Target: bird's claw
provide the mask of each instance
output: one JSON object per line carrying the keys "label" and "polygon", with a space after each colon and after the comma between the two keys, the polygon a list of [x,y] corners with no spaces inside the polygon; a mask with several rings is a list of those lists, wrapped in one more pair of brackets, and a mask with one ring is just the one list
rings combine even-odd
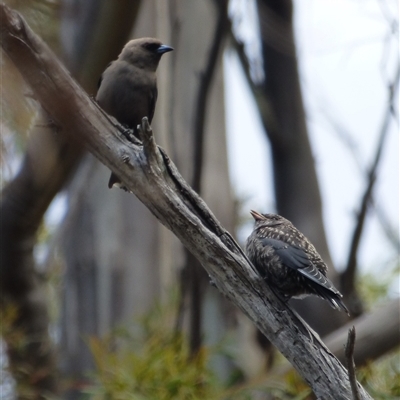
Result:
{"label": "bird's claw", "polygon": [[134,135],[134,130],[127,128],[123,126],[120,126],[119,129],[122,134],[127,140],[136,145],[140,145],[142,144],[140,140]]}

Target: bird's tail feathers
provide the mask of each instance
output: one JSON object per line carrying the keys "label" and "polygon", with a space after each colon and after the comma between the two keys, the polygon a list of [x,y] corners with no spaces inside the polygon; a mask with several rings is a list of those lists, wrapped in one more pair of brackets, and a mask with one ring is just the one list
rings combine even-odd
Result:
{"label": "bird's tail feathers", "polygon": [[322,287],[318,289],[318,295],[329,302],[330,305],[335,309],[339,311],[343,310],[344,311],[346,312],[349,317],[350,315],[349,311],[348,309],[342,300],[341,295],[340,293],[335,293],[329,290]]}

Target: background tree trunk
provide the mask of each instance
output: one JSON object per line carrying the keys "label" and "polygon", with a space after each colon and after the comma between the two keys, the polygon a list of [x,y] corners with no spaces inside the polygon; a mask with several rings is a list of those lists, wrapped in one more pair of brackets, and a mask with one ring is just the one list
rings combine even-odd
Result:
{"label": "background tree trunk", "polygon": [[[267,110],[261,110],[262,121],[272,148],[274,182],[277,212],[287,218],[310,239],[329,267],[328,275],[338,288],[338,275],[332,264],[324,231],[321,201],[314,160],[308,136],[298,71],[295,41],[293,31],[293,7],[292,0],[275,1],[271,0],[257,0],[259,15],[265,78],[263,89],[267,99]],[[312,327],[322,335],[327,334],[345,322],[345,315],[336,312],[321,300],[312,298],[293,302],[301,314]]]}
{"label": "background tree trunk", "polygon": [[[92,156],[86,155],[67,191],[68,211],[64,225],[58,236],[57,243],[65,257],[65,273],[62,296],[61,319],[61,364],[63,373],[70,379],[75,379],[75,388],[80,388],[79,381],[85,380],[88,369],[93,367],[92,359],[86,341],[88,335],[100,335],[106,333],[113,326],[131,313],[131,308],[126,306],[126,294],[146,295],[149,291],[133,292],[133,286],[121,291],[121,286],[134,282],[139,286],[142,276],[130,278],[124,265],[125,260],[129,259],[131,247],[128,239],[131,233],[130,219],[125,218],[117,210],[125,210],[128,214],[132,205],[122,193],[112,193],[106,189],[108,170],[100,165]],[[115,2],[93,0],[82,2],[71,0],[62,0],[61,41],[67,63],[80,83],[90,94],[95,95],[100,76],[108,63],[117,57],[128,38],[139,11],[140,1],[126,0]],[[143,311],[142,300],[137,297],[131,303]],[[79,389],[68,392],[68,396],[72,398],[79,396]],[[125,254],[120,254],[120,248],[126,249]],[[147,257],[148,265],[155,261]],[[150,227],[144,222],[145,228]]]}

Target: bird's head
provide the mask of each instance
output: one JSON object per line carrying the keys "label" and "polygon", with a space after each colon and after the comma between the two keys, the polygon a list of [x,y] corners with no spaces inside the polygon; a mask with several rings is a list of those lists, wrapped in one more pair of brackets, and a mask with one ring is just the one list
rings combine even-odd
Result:
{"label": "bird's head", "polygon": [[163,44],[159,39],[151,38],[142,38],[138,39],[134,39],[128,42],[124,47],[119,57],[119,59],[123,60],[140,68],[145,68],[154,71],[156,70],[161,57],[164,53],[172,51],[172,47]]}
{"label": "bird's head", "polygon": [[290,222],[283,217],[279,215],[275,214],[262,214],[256,211],[252,210],[250,212],[253,217],[255,221],[255,227],[262,226],[278,226],[285,223],[286,223]]}

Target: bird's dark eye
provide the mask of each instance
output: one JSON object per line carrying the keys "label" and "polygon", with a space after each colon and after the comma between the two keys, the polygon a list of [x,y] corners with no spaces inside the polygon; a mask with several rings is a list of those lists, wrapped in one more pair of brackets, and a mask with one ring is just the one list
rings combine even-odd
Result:
{"label": "bird's dark eye", "polygon": [[159,44],[155,43],[145,43],[143,46],[148,50],[152,52],[154,52],[158,50],[159,46]]}

